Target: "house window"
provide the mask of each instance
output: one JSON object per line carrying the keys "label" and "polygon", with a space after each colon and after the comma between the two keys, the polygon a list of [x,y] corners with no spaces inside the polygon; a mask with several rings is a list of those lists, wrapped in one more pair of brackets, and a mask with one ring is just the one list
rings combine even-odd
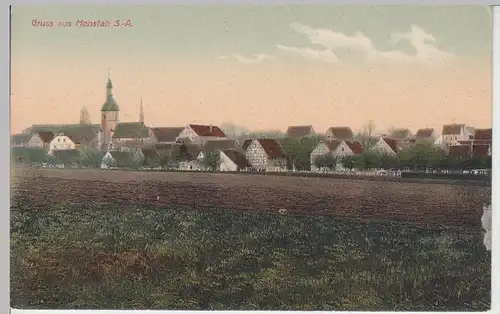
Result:
{"label": "house window", "polygon": [[341,151],[344,152],[344,147],[343,148],[342,146]]}
{"label": "house window", "polygon": [[457,137],[455,135],[455,140],[457,140]]}
{"label": "house window", "polygon": [[60,142],[60,138],[58,138],[58,142]]}

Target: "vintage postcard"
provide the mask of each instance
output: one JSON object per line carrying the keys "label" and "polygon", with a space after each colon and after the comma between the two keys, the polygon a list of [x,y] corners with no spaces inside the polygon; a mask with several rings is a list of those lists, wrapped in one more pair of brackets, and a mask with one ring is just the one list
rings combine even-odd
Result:
{"label": "vintage postcard", "polygon": [[487,6],[451,6],[213,5],[59,6],[13,6],[11,16],[11,307],[18,309],[281,310],[376,311],[487,311],[491,306],[492,10]]}

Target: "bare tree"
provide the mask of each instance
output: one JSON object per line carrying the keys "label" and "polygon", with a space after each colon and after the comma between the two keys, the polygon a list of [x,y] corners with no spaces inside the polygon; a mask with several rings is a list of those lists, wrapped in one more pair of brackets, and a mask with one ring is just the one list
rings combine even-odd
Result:
{"label": "bare tree", "polygon": [[361,139],[360,139],[365,149],[370,149],[371,147],[372,141],[376,126],[373,120],[369,120],[363,127],[363,129],[361,133]]}

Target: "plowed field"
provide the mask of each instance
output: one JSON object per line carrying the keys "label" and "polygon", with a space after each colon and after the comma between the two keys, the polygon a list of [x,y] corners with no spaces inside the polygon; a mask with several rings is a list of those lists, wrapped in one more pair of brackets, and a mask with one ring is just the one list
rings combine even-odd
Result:
{"label": "plowed field", "polygon": [[60,203],[96,205],[107,203],[126,206],[168,207],[190,210],[209,210],[213,209],[261,212],[276,212],[281,208],[286,208],[289,214],[310,215],[329,215],[359,219],[404,221],[413,223],[469,227],[479,227],[482,213],[482,205],[491,198],[491,187],[459,185],[365,181],[359,180],[223,174],[197,173],[161,173],[120,171],[32,169],[16,169],[12,174],[12,195],[11,202],[14,209],[19,202],[32,204],[33,208],[46,209],[52,204]]}

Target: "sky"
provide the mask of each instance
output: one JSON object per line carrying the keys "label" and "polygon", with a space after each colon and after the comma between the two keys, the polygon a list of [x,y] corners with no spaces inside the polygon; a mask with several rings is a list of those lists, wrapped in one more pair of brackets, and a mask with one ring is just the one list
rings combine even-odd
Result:
{"label": "sky", "polygon": [[[11,33],[11,132],[16,133],[33,124],[49,124],[78,123],[81,107],[87,107],[92,123],[100,123],[100,109],[105,100],[107,79],[110,74],[114,87],[113,93],[120,108],[120,122],[138,121],[141,96],[144,108],[145,123],[150,126],[183,126],[190,123],[221,125],[229,122],[254,130],[285,129],[290,125],[313,125],[318,133],[332,126],[348,126],[358,131],[371,119],[379,131],[393,127],[406,127],[413,131],[427,127],[441,129],[443,124],[462,123],[478,128],[492,127],[492,28],[491,11],[485,6],[347,6],[319,5],[315,6],[181,5],[19,5],[12,8]],[[84,27],[76,25],[78,21],[110,20],[110,27]],[[117,19],[119,27],[112,27]]]}

